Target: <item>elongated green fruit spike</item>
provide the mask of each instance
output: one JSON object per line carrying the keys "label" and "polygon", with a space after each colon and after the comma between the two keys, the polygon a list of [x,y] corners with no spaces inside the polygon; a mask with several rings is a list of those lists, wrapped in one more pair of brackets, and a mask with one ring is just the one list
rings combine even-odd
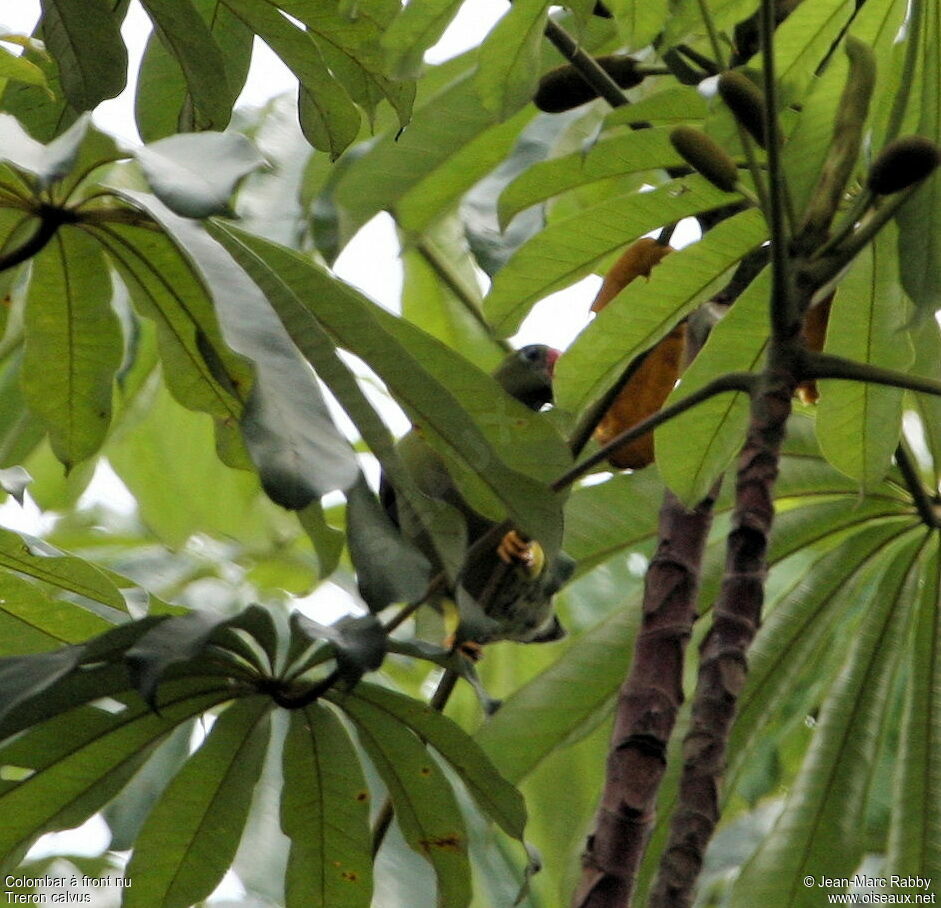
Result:
{"label": "elongated green fruit spike", "polygon": [[941,162],[941,150],[938,145],[926,137],[915,135],[909,135],[895,140],[887,145],[873,162],[868,179],[868,187],[872,192],[882,195],[893,194],[909,187],[929,176]]}
{"label": "elongated green fruit spike", "polygon": [[840,203],[848,180],[856,164],[875,81],[876,65],[874,54],[868,45],[849,35],[845,42],[845,50],[849,59],[849,71],[836,116],[830,148],[796,238],[797,248],[803,251],[811,251],[817,248],[824,240]]}
{"label": "elongated green fruit spike", "polygon": [[[542,77],[533,100],[539,109],[548,113],[557,113],[567,111],[595,99],[599,95],[572,64],[566,64],[550,71]],[[631,56],[611,55],[596,58],[595,61],[612,79],[620,88],[628,88],[641,84],[645,75],[637,70],[637,62]]]}
{"label": "elongated green fruit spike", "polygon": [[670,140],[676,150],[690,165],[718,188],[727,192],[734,192],[738,179],[737,167],[730,156],[712,139],[703,131],[687,126],[678,126],[671,131]]}
{"label": "elongated green fruit spike", "polygon": [[756,84],[740,71],[723,72],[718,81],[718,91],[723,100],[732,112],[736,119],[763,149],[766,145],[764,130],[764,116],[765,106],[763,94]]}

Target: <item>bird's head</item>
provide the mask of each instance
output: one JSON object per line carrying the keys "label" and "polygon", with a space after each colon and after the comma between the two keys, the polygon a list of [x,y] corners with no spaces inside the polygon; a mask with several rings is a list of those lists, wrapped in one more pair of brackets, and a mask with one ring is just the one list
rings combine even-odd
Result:
{"label": "bird's head", "polygon": [[560,351],[542,344],[529,344],[508,355],[493,373],[494,377],[509,394],[531,409],[537,410],[547,403],[552,401],[552,380],[555,364],[560,355]]}

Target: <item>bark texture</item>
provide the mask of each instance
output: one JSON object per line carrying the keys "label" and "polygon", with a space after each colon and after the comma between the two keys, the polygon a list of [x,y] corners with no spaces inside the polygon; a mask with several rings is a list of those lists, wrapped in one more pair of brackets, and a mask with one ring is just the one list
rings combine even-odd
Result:
{"label": "bark texture", "polygon": [[629,675],[621,688],[607,764],[606,780],[592,835],[588,839],[583,859],[583,873],[572,904],[578,908],[612,908],[629,905],[636,872],[654,821],[656,794],[665,771],[667,744],[683,699],[682,680],[684,652],[697,614],[696,603],[704,544],[710,528],[717,485],[711,496],[690,513],[672,493],[666,492],[660,514],[658,549],[647,570],[642,620]]}
{"label": "bark texture", "polygon": [[683,763],[678,806],[672,817],[668,841],[649,903],[652,908],[683,908],[692,904],[695,883],[703,862],[704,854],[719,817],[720,785],[725,766],[728,737],[747,672],[747,651],[759,627],[767,566],[766,554],[773,517],[773,487],[778,474],[779,455],[795,385],[790,374],[770,371],[752,402],[751,422],[738,467],[735,510],[729,538],[724,582],[714,610],[714,624],[700,646],[700,667],[689,730],[683,744]]}

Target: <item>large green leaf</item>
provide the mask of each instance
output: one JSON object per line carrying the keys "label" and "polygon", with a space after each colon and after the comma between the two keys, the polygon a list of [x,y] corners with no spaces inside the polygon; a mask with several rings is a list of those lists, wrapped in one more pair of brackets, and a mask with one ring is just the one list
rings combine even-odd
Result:
{"label": "large green leaf", "polygon": [[596,723],[607,713],[611,697],[624,679],[627,655],[631,650],[640,617],[640,597],[636,595],[618,604],[618,608],[596,626],[584,634],[552,665],[532,682],[518,689],[504,703],[499,711],[482,726],[475,738],[506,779],[518,782],[530,772],[550,753],[560,746],[572,732],[588,723]]}
{"label": "large green leaf", "polygon": [[531,100],[536,88],[541,60],[541,45],[547,16],[548,0],[516,0],[480,46],[476,86],[484,106],[502,120],[506,119]]}
{"label": "large green leaf", "polygon": [[747,773],[755,752],[786,729],[784,718],[809,712],[844,661],[853,636],[844,632],[849,622],[857,623],[859,602],[869,602],[874,581],[885,568],[886,552],[902,532],[912,528],[911,517],[897,516],[886,519],[867,510],[855,517],[854,524],[847,533],[837,533],[834,519],[819,506],[806,509],[816,515],[817,536],[827,527],[827,537],[836,545],[821,554],[809,551],[809,542],[794,557],[800,561],[800,570],[789,590],[775,600],[749,654],[749,679],[738,705],[738,712],[729,747],[730,759],[726,797],[736,790],[738,779]]}
{"label": "large green leaf", "polygon": [[302,87],[301,123],[307,138],[315,147],[328,152],[335,158],[356,138],[360,127],[360,114],[345,88],[330,72],[310,34],[294,25],[272,5],[246,0],[224,0],[231,12],[262,38],[299,79]]}
{"label": "large green leaf", "polygon": [[[828,352],[861,362],[906,372],[912,364],[914,353],[906,327],[909,320],[908,306],[899,281],[894,227],[888,224],[873,242],[859,255],[838,289],[828,323],[826,348]],[[823,454],[835,467],[866,487],[877,481],[887,472],[901,432],[903,390],[857,382],[827,382],[820,382],[817,429]]]}
{"label": "large green leaf", "polygon": [[[672,181],[649,192],[634,192],[594,205],[575,215],[555,222],[523,246],[497,274],[485,303],[485,312],[500,334],[506,336],[514,333],[532,306],[543,297],[572,283],[589,273],[608,255],[656,228],[684,217],[731,203],[734,197],[715,188],[702,177],[695,175]],[[560,388],[570,405],[574,392],[565,391],[565,385],[560,382]]]}
{"label": "large green leaf", "polygon": [[870,587],[870,599],[849,657],[824,704],[810,750],[775,828],[736,881],[733,905],[753,905],[756,899],[774,899],[780,905],[806,905],[814,895],[800,881],[805,877],[850,877],[862,856],[864,845],[861,835],[864,795],[877,751],[883,711],[889,706],[892,676],[899,659],[911,609],[911,590],[918,582],[916,561],[924,536],[900,538],[885,550],[877,583]]}
{"label": "large green leaf", "polygon": [[496,368],[506,350],[495,338],[483,319],[480,305],[482,297],[475,269],[475,261],[468,250],[463,225],[455,214],[439,221],[425,232],[418,243],[403,248],[401,257],[403,266],[402,316],[485,368]]}
{"label": "large green leaf", "polygon": [[381,42],[386,54],[388,68],[395,78],[414,78],[418,76],[422,67],[425,51],[437,42],[461,6],[461,0],[427,0],[427,2],[410,2],[405,6],[384,33]]}
{"label": "large green leaf", "polygon": [[348,90],[353,98],[371,117],[379,99],[386,98],[396,111],[403,127],[408,121],[414,96],[414,86],[410,81],[390,79],[387,75],[385,56],[379,41],[399,9],[399,4],[385,0],[369,0],[358,5],[352,14],[327,4],[312,4],[306,0],[280,0],[279,7],[305,24],[330,69]]}
{"label": "large green leaf", "polygon": [[25,58],[13,54],[5,48],[0,47],[0,78],[18,81],[47,88],[45,73],[40,68]]}
{"label": "large green leaf", "polygon": [[194,268],[166,234],[119,224],[99,224],[94,229],[94,234],[119,272],[139,313],[155,322],[166,384],[176,400],[190,409],[207,412],[223,424],[235,424],[240,417],[252,383],[252,372],[245,360],[232,352],[224,342],[210,296]]}
{"label": "large green leaf", "polygon": [[356,751],[346,731],[331,710],[315,703],[293,712],[283,755],[283,785],[281,797],[281,827],[292,842],[286,877],[286,908],[369,908],[372,896],[372,861],[369,825],[369,794]]}
{"label": "large green leaf", "polygon": [[[507,396],[490,377],[415,327],[395,317],[295,253],[226,226],[214,225],[213,232],[260,286],[292,335],[302,343],[313,318],[329,331],[339,344],[362,358],[381,377],[433,444],[456,457],[464,470],[455,476],[464,494],[476,477],[478,486],[465,496],[487,514],[504,506],[513,520],[554,551],[561,536],[559,499],[541,483],[559,474],[570,455],[556,432],[547,422]],[[481,502],[480,487],[491,497]]]}
{"label": "large green leaf", "polygon": [[434,759],[412,730],[399,719],[358,696],[329,693],[328,697],[355,723],[359,739],[389,792],[399,827],[410,847],[430,863],[436,873],[439,904],[444,908],[461,908],[470,904],[471,894],[470,866],[467,855],[467,837],[458,805],[450,785]]}
{"label": "large green leaf", "polygon": [[586,327],[558,363],[555,386],[558,405],[571,410],[584,409],[600,398],[623,372],[628,363],[663,337],[688,313],[718,290],[717,282],[752,249],[759,245],[767,235],[763,217],[756,211],[748,211],[722,222],[699,241],[667,256],[652,270],[650,281],[634,280]]}
{"label": "large green leaf", "polygon": [[179,723],[231,697],[232,689],[215,681],[177,683],[168,691],[159,716],[134,694],[117,714],[91,706],[79,707],[49,719],[0,749],[0,764],[33,770],[23,781],[0,783],[0,806],[6,818],[0,832],[0,855],[7,856],[42,831],[76,825],[95,812],[119,790],[153,746]]}
{"label": "large green leaf", "polygon": [[[852,12],[851,6],[843,0],[819,0],[815,3],[799,5],[776,30],[774,43],[776,73],[788,100],[800,97],[823,59],[848,22]],[[761,57],[756,57],[750,64],[756,67],[761,67]]]}
{"label": "large green leaf", "polygon": [[[743,443],[749,405],[746,394],[736,392],[722,394],[702,403],[658,428],[654,434],[658,467],[667,485],[687,504],[693,504],[703,497],[716,479],[737,454]],[[768,302],[770,291],[770,274],[767,270],[750,285],[720,322],[714,327],[704,348],[683,375],[683,380],[666,401],[665,407],[703,386],[725,371],[750,371],[761,367],[768,338]]]}
{"label": "large green leaf", "polygon": [[[139,133],[145,142],[151,142],[177,132],[187,132],[210,125],[201,112],[195,108],[184,74],[177,60],[153,32],[147,42],[139,71],[135,99],[135,116]],[[193,4],[206,23],[222,54],[230,96],[233,101],[244,84],[252,54],[253,33],[219,0],[193,0]],[[225,123],[218,123],[217,128],[225,127]]]}
{"label": "large green leaf", "polygon": [[25,653],[54,648],[64,643],[78,643],[106,630],[111,626],[107,621],[74,604],[51,599],[36,585],[14,574],[0,571],[0,626],[3,630],[0,654]]}
{"label": "large green leaf", "polygon": [[62,86],[70,104],[78,111],[91,110],[104,99],[114,97],[122,91],[126,83],[127,67],[127,53],[120,31],[120,19],[112,10],[113,5],[105,0],[43,0],[42,30],[45,43],[57,63]]}
{"label": "large green leaf", "polygon": [[640,130],[599,140],[587,152],[581,150],[536,164],[525,170],[509,184],[500,196],[499,209],[500,224],[504,228],[521,210],[568,190],[590,183],[625,174],[681,164],[683,160],[669,141],[669,129],[664,127]]}
{"label": "large green leaf", "polygon": [[[114,580],[116,575],[112,575],[88,561],[65,554],[52,546],[23,534],[0,528],[0,566],[44,583],[63,593],[73,594],[122,612],[126,611],[127,604]],[[124,586],[131,586],[131,581],[125,581]]]}
{"label": "large green leaf", "polygon": [[[900,210],[897,217],[899,225],[899,264],[903,286],[921,313],[932,313],[941,306],[941,234],[936,227],[935,216],[941,204],[941,172],[936,171]],[[941,36],[941,12],[935,3],[917,3],[917,14],[921,19],[919,34],[919,63],[917,80],[921,93],[916,132],[941,144],[941,61],[937,52]],[[906,92],[913,88],[904,84],[899,90]]]}
{"label": "large green leaf", "polygon": [[135,843],[134,854],[125,871],[130,884],[124,893],[123,904],[129,907],[159,905],[185,908],[209,896],[219,883],[235,855],[251,803],[251,793],[259,777],[270,734],[268,715],[272,703],[261,696],[235,702],[218,718],[200,748],[174,777],[146,820]]}
{"label": "large green leaf", "polygon": [[653,469],[615,475],[605,482],[588,485],[574,490],[566,505],[563,550],[578,562],[577,571],[581,574],[621,552],[650,539],[654,531],[665,488]]}
{"label": "large green leaf", "polygon": [[908,651],[910,658],[907,691],[893,798],[892,822],[888,846],[887,865],[891,873],[907,876],[918,875],[936,881],[941,870],[941,842],[937,833],[941,825],[941,722],[941,611],[939,607],[939,567],[937,545],[935,540],[924,565],[924,585],[917,595],[915,620]]}
{"label": "large green leaf", "polygon": [[360,684],[355,691],[355,697],[368,703],[376,710],[403,723],[440,754],[458,774],[482,810],[509,835],[521,840],[526,820],[525,806],[519,792],[501,776],[476,742],[451,720],[417,700],[371,684]]}
{"label": "large green leaf", "polygon": [[54,451],[67,469],[95,454],[103,442],[110,421],[113,378],[122,359],[122,338],[118,322],[110,304],[111,289],[100,247],[83,230],[68,227],[61,229],[35,260],[31,276],[25,317],[26,339],[23,380],[24,392],[29,406],[45,422]]}
{"label": "large green leaf", "polygon": [[212,295],[225,342],[234,350],[254,362],[258,376],[241,423],[245,442],[268,495],[281,506],[299,510],[329,491],[350,487],[359,471],[348,442],[334,425],[315,378],[262,293],[242,269],[235,267],[227,251],[195,224],[172,213],[155,198],[139,192],[125,191],[125,195],[155,218],[199,272]]}
{"label": "large green leaf", "polygon": [[476,93],[473,76],[466,74],[434,95],[416,111],[408,128],[399,136],[395,130],[387,133],[363,156],[352,163],[339,180],[335,198],[350,221],[349,230],[354,231],[383,209],[397,212],[405,196],[415,191],[421,199],[426,181],[438,187],[427,203],[412,204],[407,226],[417,230],[447,211],[448,205],[442,203],[442,197],[453,201],[501,161],[515,139],[521,124],[517,119],[532,116],[523,112],[507,123],[496,125],[494,115],[483,106]]}
{"label": "large green leaf", "polygon": [[256,147],[245,137],[236,133],[202,132],[170,136],[136,150],[136,156],[153,191],[175,213],[191,218],[201,218],[227,212],[229,200],[239,180],[248,173],[260,167],[264,162]]}
{"label": "large green leaf", "polygon": [[142,5],[154,24],[156,34],[176,60],[185,76],[188,89],[195,105],[210,128],[223,129],[228,122],[239,87],[229,85],[229,73],[221,51],[211,31],[191,0],[141,0]]}

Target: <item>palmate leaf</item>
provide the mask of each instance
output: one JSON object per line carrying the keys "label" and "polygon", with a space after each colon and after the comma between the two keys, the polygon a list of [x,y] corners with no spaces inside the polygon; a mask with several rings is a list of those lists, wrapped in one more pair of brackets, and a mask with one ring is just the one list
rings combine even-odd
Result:
{"label": "palmate leaf", "polygon": [[43,0],[42,36],[50,54],[56,60],[63,90],[71,106],[80,111],[90,110],[102,101],[120,94],[126,84],[127,66],[127,53],[120,31],[120,19],[105,0]]}
{"label": "palmate leaf", "polygon": [[[760,245],[767,235],[763,218],[758,211],[746,211],[723,222],[697,242],[667,256],[651,273],[650,281],[633,281],[585,328],[558,364],[556,397],[560,406],[573,410],[584,409],[602,396],[633,358],[648,349],[668,332],[697,305],[707,299],[718,289],[717,282],[750,251]],[[643,202],[658,191],[638,195]],[[659,200],[663,205],[667,201],[662,195]]]}
{"label": "palmate leaf", "polygon": [[219,716],[201,747],[176,774],[149,815],[135,843],[134,854],[125,871],[130,884],[122,900],[127,907],[158,905],[186,907],[209,896],[219,883],[235,855],[251,803],[251,794],[260,774],[270,734],[268,714],[272,703],[261,696],[234,702]]}
{"label": "palmate leaf", "polygon": [[[927,317],[941,305],[941,236],[934,226],[933,215],[941,201],[941,173],[935,171],[898,213],[899,234],[898,247],[900,274],[903,286],[921,314]],[[936,49],[941,38],[941,13],[934,4],[926,3],[916,7],[921,22],[914,32],[919,38],[917,81],[922,87],[917,124],[913,131],[941,143],[941,66]],[[900,89],[905,94],[907,86]]]}
{"label": "palmate leaf", "polygon": [[[845,658],[853,636],[845,632],[848,620],[859,621],[857,603],[869,603],[878,577],[885,568],[886,552],[899,536],[909,530],[918,535],[910,517],[896,516],[885,519],[869,510],[856,516],[850,535],[832,533],[826,538],[833,546],[819,554],[820,542],[811,555],[802,545],[795,556],[803,563],[791,586],[774,602],[750,652],[749,680],[741,698],[729,746],[730,764],[727,776],[727,798],[738,790],[740,778],[746,774],[754,753],[769,742],[777,743],[791,719],[805,715],[818,703],[821,692],[831,685]],[[807,508],[818,529],[832,519],[824,505]]]}
{"label": "palmate leaf", "polygon": [[174,135],[137,149],[136,156],[154,193],[175,213],[190,218],[203,218],[227,211],[229,199],[240,179],[265,163],[256,147],[245,137],[237,133],[202,132]]}
{"label": "palmate leaf", "polygon": [[369,793],[355,749],[346,731],[330,709],[315,703],[291,713],[291,723],[284,749],[281,827],[292,841],[285,882],[287,908],[369,908],[372,896],[372,861],[369,822]]}
{"label": "palmate leaf", "polygon": [[467,838],[459,807],[451,788],[437,763],[415,734],[396,717],[353,694],[345,696],[331,693],[327,697],[347,714],[356,727],[359,740],[389,792],[398,824],[409,846],[430,863],[437,877],[438,903],[444,908],[461,908],[470,904],[471,894],[470,867],[467,854]]}
{"label": "palmate leaf", "polygon": [[[572,642],[554,663],[513,692],[495,715],[482,725],[475,736],[505,776],[516,783],[529,775],[548,755],[598,726],[625,675],[625,654],[631,650],[640,615],[640,595],[636,593],[625,599],[611,599],[612,612]],[[785,445],[777,491],[786,505],[776,518],[774,544],[769,556],[772,568],[797,552],[814,545],[845,546],[831,557],[839,564],[851,565],[858,554],[866,552],[866,540],[874,534],[872,545],[891,540],[913,523],[911,504],[905,495],[887,481],[871,491],[871,499],[860,505],[857,484],[833,470],[819,455],[810,420],[795,418]],[[594,512],[610,501],[613,510],[633,500],[632,489],[636,490],[641,509],[648,512],[646,527],[633,526],[630,513],[621,518],[625,541],[619,546],[603,523],[592,528],[583,517],[574,516],[571,543],[580,556],[593,564],[634,551],[644,551],[657,530],[652,516],[659,504],[656,478],[643,472],[619,477],[575,492],[568,507]],[[716,509],[713,538],[707,549],[700,599],[700,612],[710,608],[721,576],[723,520],[732,503],[726,495]],[[775,684],[776,674],[768,673],[769,692],[784,695],[789,688]],[[769,643],[769,658],[789,644],[782,638],[780,643]],[[806,596],[795,594],[792,609],[799,610]],[[669,805],[662,803],[659,815],[669,816]],[[792,626],[782,620],[782,632]]]}
{"label": "palmate leaf", "polygon": [[819,723],[809,751],[777,824],[736,882],[733,904],[754,904],[755,897],[774,898],[783,904],[800,904],[807,899],[799,880],[805,876],[851,877],[865,849],[862,837],[862,808],[878,745],[883,711],[889,706],[892,676],[904,651],[903,644],[911,614],[911,593],[921,570],[915,565],[926,536],[902,537],[886,549],[875,593],[862,620],[848,660],[823,704]]}
{"label": "palmate leaf", "polygon": [[476,92],[473,73],[466,73],[435,94],[416,110],[407,130],[400,135],[392,131],[383,136],[364,156],[353,162],[339,179],[336,190],[336,201],[350,221],[348,230],[353,231],[384,209],[398,215],[404,206],[403,225],[412,230],[421,230],[448,210],[470,187],[494,168],[510,150],[524,122],[532,117],[533,111],[525,109],[507,123],[497,124],[494,115],[483,106]]}
{"label": "palmate leaf", "polygon": [[156,34],[176,60],[185,76],[188,89],[195,105],[210,128],[221,129],[227,125],[238,88],[229,85],[227,68],[222,54],[210,29],[190,0],[142,0],[142,5],[154,24]]}
{"label": "palmate leaf", "polygon": [[484,107],[493,112],[500,121],[505,120],[530,101],[536,89],[541,61],[542,42],[549,4],[547,0],[517,0],[504,15],[480,46],[478,68],[475,83]]}
{"label": "palmate leaf", "polygon": [[133,693],[120,700],[124,708],[113,714],[95,707],[83,706],[55,715],[0,749],[0,765],[33,770],[23,781],[0,784],[0,806],[6,819],[0,832],[0,857],[10,855],[42,831],[78,825],[114,796],[149,752],[151,748],[179,723],[233,696],[233,689],[212,678],[168,684],[159,716]]}
{"label": "palmate leaf", "polygon": [[941,688],[941,611],[939,607],[939,559],[936,544],[928,550],[924,566],[924,584],[916,596],[914,625],[908,653],[910,657],[900,748],[892,800],[893,808],[887,855],[888,872],[906,876],[919,875],[936,881],[941,870],[941,799],[938,795],[941,790],[941,702],[937,693]]}
{"label": "palmate leaf", "polygon": [[659,167],[677,166],[683,162],[669,140],[669,128],[652,128],[601,139],[586,152],[580,151],[535,164],[525,170],[504,189],[499,201],[499,218],[502,229],[522,210],[566,191],[597,181]]}
{"label": "palmate leaf", "polygon": [[[837,291],[827,329],[826,351],[860,362],[907,372],[915,358],[907,327],[909,320],[909,307],[899,282],[894,225],[887,225],[876,238],[856,259]],[[865,487],[879,480],[888,469],[901,432],[903,390],[849,382],[821,382],[817,421],[817,430],[822,452],[829,462]]]}
{"label": "palmate leaf", "polygon": [[393,77],[401,79],[418,78],[423,64],[425,51],[437,42],[461,6],[461,0],[430,0],[423,2],[413,0],[404,7],[384,32],[380,43],[386,52],[387,66]]}
{"label": "palmate leaf", "polygon": [[[134,686],[149,704],[155,705],[158,684],[171,667],[193,660],[192,672],[200,674],[207,663],[201,658],[210,644],[225,652],[231,653],[244,659],[253,675],[257,675],[272,671],[277,654],[277,640],[272,618],[265,608],[253,604],[232,618],[194,610],[182,616],[166,618],[129,647],[124,657],[127,663]],[[264,649],[269,665],[262,665],[252,649],[244,646],[241,638],[231,632],[238,628],[246,630]],[[240,666],[233,662],[231,666],[232,673],[239,673]]]}
{"label": "palmate leaf", "polygon": [[348,488],[360,473],[349,445],[332,421],[314,376],[259,289],[241,269],[234,267],[228,253],[198,226],[172,213],[153,196],[125,190],[122,194],[153,216],[197,269],[212,294],[225,342],[236,352],[253,361],[257,371],[256,382],[241,421],[244,440],[267,493],[278,504],[298,511],[329,491]]}
{"label": "palmate leaf", "polygon": [[[135,103],[135,117],[140,135],[148,143],[178,132],[189,132],[210,127],[223,128],[227,123],[210,124],[205,115],[195,105],[187,84],[186,76],[176,57],[160,39],[156,33],[152,33],[147,42],[138,75]],[[219,0],[193,0],[193,6],[204,20],[222,55],[230,104],[234,102],[245,82],[252,55],[253,33]]]}
{"label": "palmate leaf", "polygon": [[570,458],[559,436],[546,421],[509,398],[490,377],[415,327],[387,313],[354,290],[291,251],[218,223],[212,231],[259,285],[278,312],[290,333],[302,342],[311,319],[315,319],[344,347],[362,358],[379,375],[438,450],[451,455],[463,469],[454,476],[467,498],[483,513],[492,514],[502,506],[516,523],[537,538],[550,552],[557,549],[561,535],[559,500],[540,481],[558,476]]}
{"label": "palmate leaf", "polygon": [[[741,447],[749,409],[748,397],[738,391],[714,397],[655,430],[655,446],[659,468],[666,483],[676,495],[689,505],[701,500],[717,477],[727,468]],[[683,380],[667,399],[665,406],[669,406],[726,371],[749,371],[761,368],[769,335],[768,302],[770,290],[770,272],[766,269],[745,291],[726,315],[713,329],[704,348],[683,375]]]}
{"label": "palmate leaf", "polygon": [[373,614],[359,617],[348,616],[339,620],[333,625],[323,625],[295,611],[291,617],[292,651],[299,649],[299,643],[307,643],[325,640],[330,642],[340,677],[355,684],[365,672],[379,668],[385,658],[388,636],[382,624]]}
{"label": "palmate leaf", "polygon": [[[697,175],[676,180],[649,192],[629,193],[590,207],[575,215],[555,222],[521,247],[495,277],[491,290],[484,303],[485,313],[501,337],[514,334],[530,308],[541,298],[574,282],[592,271],[610,254],[665,223],[731,203],[735,197],[716,188]],[[568,407],[578,399],[575,393],[566,390],[560,372],[560,390]]]}
{"label": "palmate leaf", "polygon": [[[102,276],[106,271],[100,248],[87,234],[78,228],[67,227],[60,229],[50,243],[37,255],[32,268],[25,318],[26,340],[23,383],[27,403],[46,425],[55,454],[68,469],[96,453],[103,441],[110,422],[112,381],[122,359],[122,338],[118,321],[110,305],[110,285]],[[50,363],[58,364],[55,370],[48,369]]]}

